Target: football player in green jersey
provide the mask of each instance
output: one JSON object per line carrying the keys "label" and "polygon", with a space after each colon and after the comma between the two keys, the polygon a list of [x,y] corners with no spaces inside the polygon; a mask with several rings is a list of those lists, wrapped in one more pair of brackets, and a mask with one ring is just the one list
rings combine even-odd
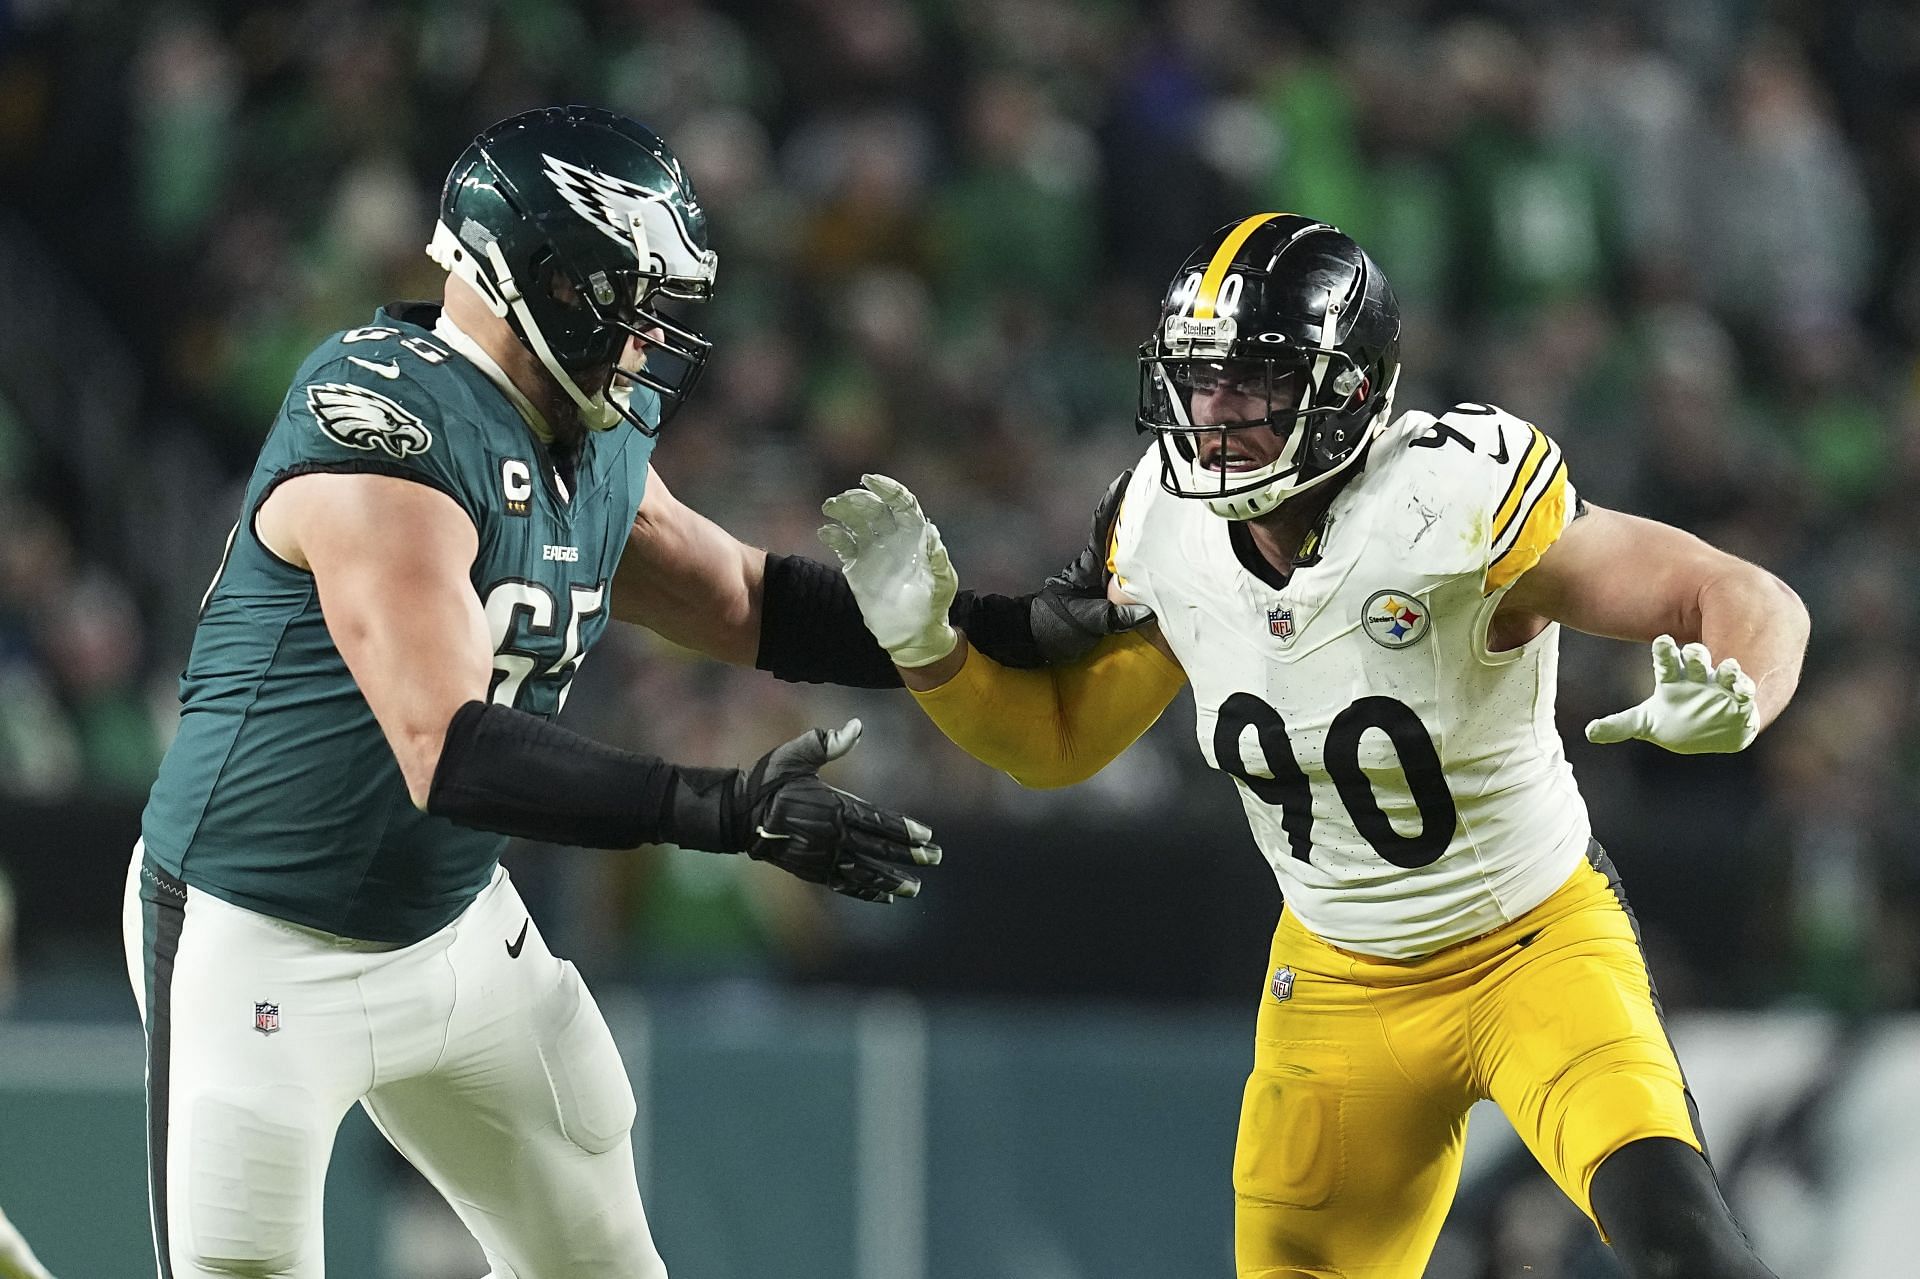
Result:
{"label": "football player in green jersey", "polygon": [[[835,570],[745,546],[674,499],[648,462],[656,433],[695,384],[708,344],[658,306],[708,297],[717,271],[702,211],[676,157],[646,128],[601,110],[556,108],[513,117],[477,137],[450,172],[429,253],[449,274],[442,304],[395,305],[322,343],[299,369],[260,453],[221,567],[207,593],[182,684],[183,717],[146,809],[126,896],[126,954],[148,1033],[152,1217],[160,1275],[323,1276],[320,1198],[336,1124],[356,1101],[458,1211],[502,1279],[656,1279],[664,1273],[639,1200],[628,1133],[635,1102],[608,1028],[573,967],[549,953],[497,860],[508,836],[613,849],[654,841],[756,858],[848,895],[879,902],[918,892],[916,870],[940,859],[928,827],[824,784],[817,770],[852,749],[860,724],[806,733],[744,769],[693,768],[606,747],[552,723],[582,659],[612,617],[783,678],[881,686],[898,682]],[[1024,665],[1067,656],[1139,618],[1068,582],[1033,597],[961,601],[955,619],[1001,660]]]}

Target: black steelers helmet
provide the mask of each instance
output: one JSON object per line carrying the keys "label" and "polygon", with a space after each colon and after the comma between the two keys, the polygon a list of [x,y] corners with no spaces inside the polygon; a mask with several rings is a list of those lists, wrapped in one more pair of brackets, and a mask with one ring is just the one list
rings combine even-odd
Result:
{"label": "black steelers helmet", "polygon": [[[1205,500],[1215,513],[1237,521],[1265,515],[1288,498],[1344,471],[1364,453],[1364,444],[1387,425],[1399,367],[1400,314],[1396,297],[1381,270],[1352,239],[1331,225],[1295,214],[1267,212],[1236,221],[1215,231],[1183,264],[1166,294],[1153,336],[1141,346],[1137,426],[1156,435],[1162,457],[1162,486],[1175,495]],[[1284,442],[1278,457],[1260,464],[1268,449],[1245,454],[1234,443],[1248,431],[1272,431]],[[1221,392],[1232,392],[1232,421],[1216,420]],[[1195,394],[1206,397],[1205,421],[1195,422]]]}

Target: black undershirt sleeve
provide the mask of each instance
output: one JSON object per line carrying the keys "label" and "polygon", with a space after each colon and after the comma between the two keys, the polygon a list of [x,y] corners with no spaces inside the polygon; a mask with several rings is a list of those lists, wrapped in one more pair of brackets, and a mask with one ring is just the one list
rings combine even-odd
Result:
{"label": "black undershirt sleeve", "polygon": [[431,785],[426,811],[470,828],[557,844],[622,849],[659,841],[717,853],[744,852],[753,840],[739,798],[744,776],[736,769],[688,767],[605,745],[523,711],[472,700],[461,707],[451,721]]}
{"label": "black undershirt sleeve", "polygon": [[[873,688],[896,688],[902,685],[892,661],[867,630],[850,587],[839,569],[805,557],[768,554],[763,583],[761,625],[756,667],[786,681]],[[949,610],[949,621],[968,635],[969,642],[1002,665],[1030,669],[1044,664],[1031,636],[1030,597],[985,596],[962,590]]]}

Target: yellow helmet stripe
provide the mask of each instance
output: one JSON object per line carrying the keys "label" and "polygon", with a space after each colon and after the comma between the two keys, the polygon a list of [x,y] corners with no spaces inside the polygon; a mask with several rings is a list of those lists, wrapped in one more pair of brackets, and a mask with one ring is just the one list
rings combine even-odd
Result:
{"label": "yellow helmet stripe", "polygon": [[1287,215],[1279,212],[1268,212],[1251,216],[1244,220],[1229,233],[1211,260],[1196,290],[1192,314],[1195,319],[1215,319],[1215,308],[1219,292],[1231,264],[1240,249],[1255,230],[1269,221]]}

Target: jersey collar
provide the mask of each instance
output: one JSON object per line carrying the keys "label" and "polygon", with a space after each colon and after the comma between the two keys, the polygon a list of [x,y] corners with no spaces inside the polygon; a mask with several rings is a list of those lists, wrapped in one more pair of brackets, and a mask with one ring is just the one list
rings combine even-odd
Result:
{"label": "jersey collar", "polygon": [[481,370],[489,380],[495,384],[514,406],[537,438],[544,444],[552,444],[553,435],[543,416],[490,355],[442,311],[432,330],[437,337]]}

